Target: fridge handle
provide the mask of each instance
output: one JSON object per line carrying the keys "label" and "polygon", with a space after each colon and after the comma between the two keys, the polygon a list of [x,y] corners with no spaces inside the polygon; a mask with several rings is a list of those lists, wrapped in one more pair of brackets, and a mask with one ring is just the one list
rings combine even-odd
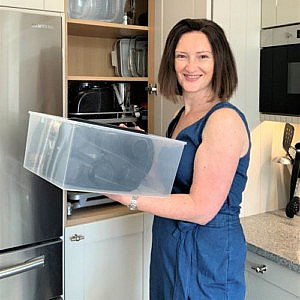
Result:
{"label": "fridge handle", "polygon": [[0,280],[18,274],[29,271],[30,270],[42,267],[46,266],[45,265],[45,259],[44,255],[26,261],[23,263],[17,264],[13,266],[8,267],[3,269],[0,269]]}

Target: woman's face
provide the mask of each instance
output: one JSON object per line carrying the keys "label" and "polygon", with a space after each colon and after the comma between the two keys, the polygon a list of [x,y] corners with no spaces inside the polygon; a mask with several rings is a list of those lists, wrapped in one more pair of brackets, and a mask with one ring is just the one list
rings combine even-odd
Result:
{"label": "woman's face", "polygon": [[180,38],[175,51],[175,69],[178,81],[182,88],[184,93],[202,93],[206,94],[206,92],[210,94],[211,90],[211,84],[214,68],[214,62],[211,45],[206,35],[201,32],[194,31],[194,32],[185,33]]}

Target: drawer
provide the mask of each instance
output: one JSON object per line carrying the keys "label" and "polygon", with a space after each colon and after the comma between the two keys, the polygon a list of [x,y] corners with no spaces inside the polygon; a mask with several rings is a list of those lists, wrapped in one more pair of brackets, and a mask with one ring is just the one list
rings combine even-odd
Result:
{"label": "drawer", "polygon": [[[299,286],[300,278],[300,274],[280,265],[275,263],[270,260],[248,251],[247,255],[246,264],[246,271],[261,278],[261,279],[265,280],[298,297],[300,297],[300,284]],[[252,269],[262,265],[266,265],[266,271],[263,273],[259,273]]]}

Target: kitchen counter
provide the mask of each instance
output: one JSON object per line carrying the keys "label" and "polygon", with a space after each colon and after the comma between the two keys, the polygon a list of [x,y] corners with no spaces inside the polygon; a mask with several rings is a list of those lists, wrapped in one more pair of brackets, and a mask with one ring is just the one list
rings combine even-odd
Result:
{"label": "kitchen counter", "polygon": [[285,217],[285,210],[275,210],[277,211],[268,212],[256,215],[241,218],[241,223],[243,227],[247,244],[248,250],[288,268],[300,274],[300,216],[296,216],[292,219]]}

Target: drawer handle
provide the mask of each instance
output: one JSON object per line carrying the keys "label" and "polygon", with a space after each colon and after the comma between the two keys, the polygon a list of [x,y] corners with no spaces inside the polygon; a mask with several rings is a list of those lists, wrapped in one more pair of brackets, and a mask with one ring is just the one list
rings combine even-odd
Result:
{"label": "drawer handle", "polygon": [[83,235],[79,235],[75,234],[74,235],[70,237],[70,240],[73,242],[77,241],[76,242],[83,240],[85,237]]}
{"label": "drawer handle", "polygon": [[39,256],[41,257],[34,258],[24,262],[24,263],[17,264],[13,266],[8,267],[1,270],[0,271],[0,279],[2,279],[19,274],[34,269],[42,267],[44,267],[45,263],[45,257],[43,256]]}
{"label": "drawer handle", "polygon": [[256,273],[260,273],[262,274],[266,272],[267,270],[267,266],[265,265],[261,265],[257,266],[253,266],[250,268],[256,271]]}

